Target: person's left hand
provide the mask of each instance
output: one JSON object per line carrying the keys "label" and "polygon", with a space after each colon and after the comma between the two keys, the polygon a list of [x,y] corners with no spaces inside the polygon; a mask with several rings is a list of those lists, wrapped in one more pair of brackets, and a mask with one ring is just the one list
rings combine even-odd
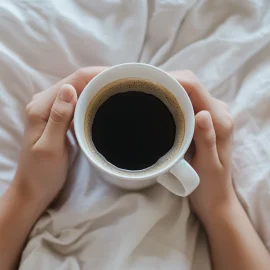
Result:
{"label": "person's left hand", "polygon": [[79,70],[50,88],[40,93],[36,94],[26,108],[26,122],[23,145],[21,155],[13,185],[18,187],[26,197],[39,204],[43,211],[57,195],[63,186],[66,180],[68,165],[68,156],[66,134],[70,126],[73,116],[78,96],[89,81],[105,68],[101,67],[90,67]]}

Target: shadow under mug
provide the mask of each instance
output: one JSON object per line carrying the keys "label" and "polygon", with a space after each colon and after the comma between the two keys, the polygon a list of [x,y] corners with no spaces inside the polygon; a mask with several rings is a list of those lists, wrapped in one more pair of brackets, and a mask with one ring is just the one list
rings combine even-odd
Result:
{"label": "shadow under mug", "polygon": [[[173,193],[179,196],[187,196],[199,185],[199,178],[197,174],[194,170],[184,158],[184,155],[187,151],[193,137],[195,121],[193,108],[190,100],[183,87],[172,77],[164,71],[156,67],[147,64],[137,63],[127,63],[114,66],[105,70],[99,74],[87,84],[79,98],[77,104],[74,117],[74,124],[76,136],[79,144],[82,150],[92,165],[95,166],[103,179],[121,188],[132,190],[141,189],[152,185],[158,182]],[[102,88],[108,84],[116,80],[133,77],[147,80],[162,85],[175,97],[181,108],[184,115],[185,123],[185,135],[180,150],[166,165],[161,168],[141,174],[136,171],[130,171],[124,170],[127,174],[118,173],[116,170],[111,170],[109,166],[104,166],[104,162],[100,162],[93,153],[90,148],[85,137],[84,127],[85,121],[85,116],[88,106],[91,101]]]}

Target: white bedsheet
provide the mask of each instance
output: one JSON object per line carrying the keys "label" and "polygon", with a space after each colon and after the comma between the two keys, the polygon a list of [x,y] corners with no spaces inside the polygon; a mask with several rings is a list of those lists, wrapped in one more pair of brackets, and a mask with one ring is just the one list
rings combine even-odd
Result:
{"label": "white bedsheet", "polygon": [[[215,96],[229,103],[235,122],[235,136],[233,156],[233,177],[236,190],[256,229],[270,251],[270,244],[270,107],[270,2],[266,0],[208,0],[200,1],[190,0],[130,1],[126,0],[66,1],[17,1],[1,0],[0,5],[0,190],[2,195],[12,180],[15,171],[23,136],[24,108],[34,93],[41,91],[80,67],[92,65],[113,65],[125,62],[144,62],[156,65],[166,70],[189,69],[194,71],[208,90]],[[199,230],[198,222],[190,212],[187,199],[178,198],[158,185],[141,192],[124,192],[101,181],[90,167],[87,161],[74,144],[73,151],[77,155],[70,172],[66,189],[53,209],[49,210],[36,225],[22,256],[20,269],[108,269],[112,270],[133,269],[179,269],[206,270],[210,269],[209,256],[204,235]]]}

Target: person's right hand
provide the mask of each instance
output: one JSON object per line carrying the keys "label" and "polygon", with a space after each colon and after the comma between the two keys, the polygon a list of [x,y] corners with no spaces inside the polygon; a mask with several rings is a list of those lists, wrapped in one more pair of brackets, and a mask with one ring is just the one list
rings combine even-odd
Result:
{"label": "person's right hand", "polygon": [[40,211],[43,211],[52,201],[57,195],[62,188],[66,179],[68,167],[68,153],[66,135],[72,120],[78,96],[89,81],[107,67],[90,67],[79,70],[54,85],[48,89],[35,95],[30,103],[26,106],[26,123],[24,139],[22,147],[21,156],[19,161],[15,178],[12,185],[23,192],[18,192],[24,194],[27,200],[32,200],[33,204],[40,203]]}
{"label": "person's right hand", "polygon": [[231,158],[233,131],[233,121],[225,103],[212,97],[203,87],[196,76],[190,71],[175,71],[170,73],[185,89],[189,96],[193,105],[195,113],[195,127],[194,140],[196,148],[196,152],[191,164],[198,174],[200,178],[200,183],[198,187],[190,196],[191,206],[203,223],[215,208],[226,204],[236,197],[232,182],[231,171]]}

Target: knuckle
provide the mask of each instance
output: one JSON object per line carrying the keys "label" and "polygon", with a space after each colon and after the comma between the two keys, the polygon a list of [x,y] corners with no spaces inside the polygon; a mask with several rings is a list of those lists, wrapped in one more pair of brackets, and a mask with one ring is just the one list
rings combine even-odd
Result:
{"label": "knuckle", "polygon": [[53,158],[51,157],[55,156],[55,154],[53,150],[51,148],[43,146],[43,145],[38,144],[36,145],[32,148],[32,152],[35,156],[44,157],[48,157]]}
{"label": "knuckle", "polygon": [[225,102],[221,101],[221,103],[225,110],[228,110],[228,104]]}
{"label": "knuckle", "polygon": [[70,84],[74,86],[75,89],[83,89],[89,81],[89,68],[84,67],[79,69],[72,74],[70,78]]}
{"label": "knuckle", "polygon": [[219,107],[225,110],[226,111],[228,111],[228,104],[225,102],[216,98],[213,98],[215,101],[218,107]]}
{"label": "knuckle", "polygon": [[59,123],[64,121],[67,117],[68,113],[66,112],[68,111],[63,108],[64,107],[58,106],[59,107],[53,106],[51,110],[50,119],[51,117],[52,121]]}
{"label": "knuckle", "polygon": [[36,108],[33,103],[34,102],[29,102],[31,103],[27,104],[25,111],[26,111],[26,115],[29,120],[31,120],[39,118],[39,114]]}
{"label": "knuckle", "polygon": [[82,68],[78,69],[75,73],[75,77],[78,78],[83,78],[88,77],[86,76],[90,73],[88,71],[87,73],[87,68]]}
{"label": "knuckle", "polygon": [[202,89],[203,88],[201,83],[199,79],[193,72],[194,71],[188,70],[186,70],[184,71],[187,82],[190,88],[195,90],[200,89]]}
{"label": "knuckle", "polygon": [[35,158],[38,158],[42,160],[50,160],[50,161],[54,160],[58,160],[64,158],[65,152],[60,148],[56,150],[56,148],[51,146],[46,143],[42,142],[44,143],[38,143],[33,146],[31,150],[31,152]]}
{"label": "knuckle", "polygon": [[184,71],[186,76],[189,80],[190,81],[196,83],[200,82],[199,81],[198,77],[196,76],[192,70],[186,70]]}
{"label": "knuckle", "polygon": [[221,123],[220,124],[219,131],[220,135],[226,136],[232,133],[234,128],[234,124],[233,117],[228,113],[226,113]]}
{"label": "knuckle", "polygon": [[31,102],[27,104],[25,110],[25,111],[28,116],[31,112],[32,108],[32,103]]}
{"label": "knuckle", "polygon": [[196,77],[196,76],[192,70],[188,69],[187,69],[185,70],[184,71],[185,75],[190,78],[192,78]]}
{"label": "knuckle", "polygon": [[36,101],[32,101],[26,106],[25,110],[27,119],[30,121],[40,120],[47,121],[48,117],[46,112],[41,110],[40,107],[34,102]]}
{"label": "knuckle", "polygon": [[224,122],[224,130],[225,132],[230,133],[233,131],[234,126],[234,122],[232,116],[228,113],[227,112]]}

